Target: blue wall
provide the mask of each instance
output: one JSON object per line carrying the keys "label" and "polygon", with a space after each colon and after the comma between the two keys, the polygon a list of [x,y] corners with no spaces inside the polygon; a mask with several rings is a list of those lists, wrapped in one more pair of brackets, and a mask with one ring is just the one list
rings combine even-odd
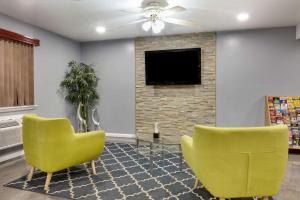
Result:
{"label": "blue wall", "polygon": [[241,31],[225,32],[217,33],[217,75],[216,79],[217,89],[217,106],[217,126],[259,126],[264,125],[264,95],[300,95],[300,40],[295,39],[296,30],[294,26],[286,28],[279,28]]}
{"label": "blue wall", "polygon": [[99,114],[104,130],[110,133],[120,133],[135,134],[135,60],[134,39],[128,39],[126,40],[117,40],[98,42],[83,43],[81,46],[81,60],[86,63],[90,63],[95,64],[95,68],[100,79],[99,86],[100,101],[98,107]]}

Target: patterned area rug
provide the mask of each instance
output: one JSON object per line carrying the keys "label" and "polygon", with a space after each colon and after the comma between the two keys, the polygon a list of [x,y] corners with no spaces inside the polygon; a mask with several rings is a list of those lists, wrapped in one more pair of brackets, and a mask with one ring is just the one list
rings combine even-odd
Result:
{"label": "patterned area rug", "polygon": [[[150,199],[155,200],[160,200],[164,199],[173,200],[180,199],[188,200],[192,199],[211,200],[217,200],[203,186],[199,186],[196,190],[192,190],[195,179],[192,172],[184,162],[183,165],[183,170],[178,169],[180,160],[178,155],[170,152],[165,153],[164,161],[159,154],[154,157],[154,167],[150,171],[150,161],[148,155],[143,153],[139,157],[137,161],[136,145],[117,143],[106,143],[105,150],[100,159],[96,161],[96,165],[97,175],[92,175],[90,165],[86,164],[79,165],[60,172],[54,173],[51,181],[50,188],[47,194],[70,199],[99,200],[99,199],[108,200],[122,199],[133,200],[146,200]],[[43,190],[45,179],[45,172],[35,171],[32,181],[27,182],[25,176],[7,184],[4,186],[40,193],[47,193]],[[144,145],[145,153],[148,147]],[[252,198],[242,200],[254,200]],[[261,198],[253,198],[257,200]]]}

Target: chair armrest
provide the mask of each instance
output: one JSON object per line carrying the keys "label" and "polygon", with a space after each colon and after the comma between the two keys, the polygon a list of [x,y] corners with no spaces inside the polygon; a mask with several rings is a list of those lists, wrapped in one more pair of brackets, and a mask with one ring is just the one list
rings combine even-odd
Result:
{"label": "chair armrest", "polygon": [[75,140],[81,141],[86,142],[84,141],[97,140],[104,140],[105,138],[105,134],[103,130],[98,130],[100,131],[93,131],[89,132],[77,133],[75,135]]}
{"label": "chair armrest", "polygon": [[74,134],[74,156],[79,159],[78,163],[96,159],[98,157],[99,157],[102,152],[104,148],[105,140],[105,135],[104,131],[94,131],[90,132],[80,133]]}
{"label": "chair armrest", "polygon": [[181,145],[182,151],[184,158],[187,162],[190,167],[193,168],[194,164],[193,160],[195,159],[194,155],[193,138],[189,136],[185,135],[181,137]]}

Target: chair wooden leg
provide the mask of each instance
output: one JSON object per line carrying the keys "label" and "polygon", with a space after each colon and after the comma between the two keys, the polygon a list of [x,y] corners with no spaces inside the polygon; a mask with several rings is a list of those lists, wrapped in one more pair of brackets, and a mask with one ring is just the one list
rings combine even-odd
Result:
{"label": "chair wooden leg", "polygon": [[199,183],[199,180],[196,178],[193,190],[196,189]]}
{"label": "chair wooden leg", "polygon": [[93,159],[91,162],[92,171],[94,175],[96,175],[96,171],[95,162]]}
{"label": "chair wooden leg", "polygon": [[53,173],[47,173],[46,182],[45,183],[44,190],[49,190],[49,185],[51,180],[52,174]]}
{"label": "chair wooden leg", "polygon": [[27,181],[31,181],[33,176],[34,171],[34,167],[32,166],[30,166],[30,171],[28,175],[27,176]]}
{"label": "chair wooden leg", "polygon": [[262,197],[262,200],[269,200],[269,197],[265,196],[266,197]]}

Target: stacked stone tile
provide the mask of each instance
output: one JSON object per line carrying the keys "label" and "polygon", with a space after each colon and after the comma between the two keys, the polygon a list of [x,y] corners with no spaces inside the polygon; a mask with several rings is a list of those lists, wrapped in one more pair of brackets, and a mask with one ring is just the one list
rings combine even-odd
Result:
{"label": "stacked stone tile", "polygon": [[[153,128],[155,122],[160,122],[160,132],[169,134],[180,135],[186,134],[191,135],[195,124],[211,125],[215,125],[216,107],[216,33],[197,33],[193,34],[137,38],[135,42],[136,64],[136,128],[137,134],[142,133],[147,133],[152,134]],[[144,52],[152,50],[175,49],[182,49],[185,48],[201,48],[201,73],[202,85],[179,85],[157,86],[150,86],[145,84],[145,63]]]}

